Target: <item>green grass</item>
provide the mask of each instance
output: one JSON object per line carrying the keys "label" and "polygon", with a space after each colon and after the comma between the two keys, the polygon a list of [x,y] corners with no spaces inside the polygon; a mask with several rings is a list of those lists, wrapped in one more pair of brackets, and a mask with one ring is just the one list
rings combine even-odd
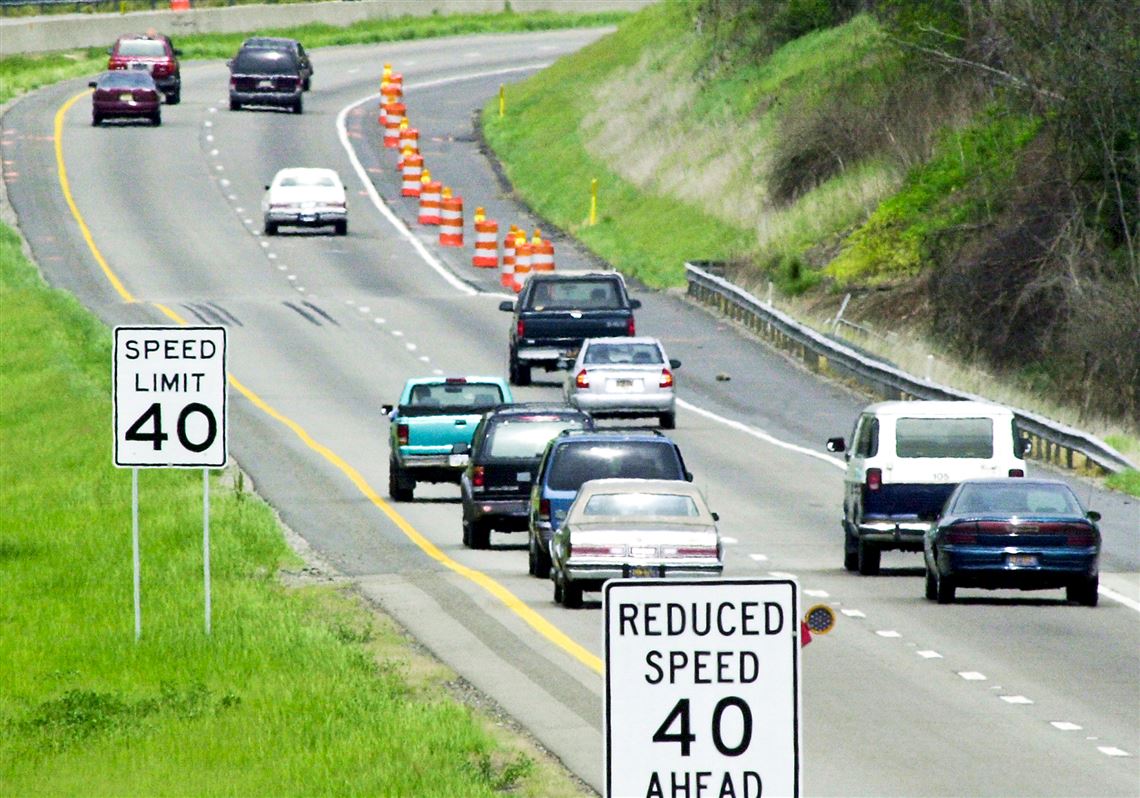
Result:
{"label": "green grass", "polygon": [[348,795],[491,796],[508,787],[523,795],[578,794],[575,787],[455,700],[442,686],[451,674],[423,675],[394,629],[379,627],[354,594],[331,587],[285,587],[278,570],[300,564],[285,544],[270,507],[236,488],[229,472],[214,472],[211,491],[213,635],[204,634],[201,547],[202,477],[199,471],[148,469],[140,473],[142,639],[135,642],[132,605],[130,472],[111,463],[110,333],[69,295],[44,287],[11,229],[0,225],[0,453],[0,739],[0,782],[4,795]]}
{"label": "green grass", "polygon": [[[232,34],[216,34],[174,35],[175,44],[182,52],[182,60],[229,58],[234,54],[241,42],[250,35],[268,35],[285,36],[298,39],[309,49],[327,46],[364,44],[468,34],[518,32],[612,25],[629,15],[619,12],[579,13],[561,14],[549,12],[518,13],[505,12],[497,14],[412,16],[362,21],[346,27],[316,24],[286,28],[267,28]],[[38,87],[63,80],[96,73],[105,68],[107,55],[104,47],[38,54],[18,55],[0,58],[0,103]]]}

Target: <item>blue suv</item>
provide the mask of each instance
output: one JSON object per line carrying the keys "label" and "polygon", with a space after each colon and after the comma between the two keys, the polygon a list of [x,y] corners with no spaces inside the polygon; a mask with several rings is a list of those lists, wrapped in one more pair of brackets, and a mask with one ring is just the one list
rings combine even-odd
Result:
{"label": "blue suv", "polygon": [[551,564],[549,547],[553,534],[561,524],[582,483],[591,479],[614,478],[692,480],[692,475],[686,468],[679,448],[674,441],[657,431],[600,431],[568,430],[553,438],[546,446],[531,492],[528,520],[529,573],[540,578],[549,578]]}

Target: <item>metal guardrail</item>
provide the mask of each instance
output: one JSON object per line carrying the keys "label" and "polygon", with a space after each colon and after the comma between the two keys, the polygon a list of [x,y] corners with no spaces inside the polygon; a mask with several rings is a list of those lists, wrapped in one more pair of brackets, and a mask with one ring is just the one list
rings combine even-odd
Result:
{"label": "metal guardrail", "polygon": [[[778,347],[795,353],[812,371],[855,381],[885,399],[967,400],[987,401],[981,397],[921,379],[835,341],[803,325],[784,313],[713,272],[716,264],[687,262],[685,266],[689,295],[706,304],[717,306],[719,310]],[[1096,437],[1027,411],[1013,408],[1018,424],[1034,443],[1030,457],[1074,470],[1099,473],[1114,472],[1138,468],[1120,453]]]}

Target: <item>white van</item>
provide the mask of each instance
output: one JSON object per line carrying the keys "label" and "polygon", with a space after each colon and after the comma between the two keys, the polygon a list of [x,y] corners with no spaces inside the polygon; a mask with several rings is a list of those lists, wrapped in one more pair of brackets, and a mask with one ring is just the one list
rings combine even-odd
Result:
{"label": "white van", "polygon": [[847,463],[842,527],[845,535],[844,564],[847,569],[868,576],[879,572],[881,550],[923,551],[923,535],[955,486],[964,479],[978,477],[1023,477],[1029,444],[1018,428],[1013,411],[1000,405],[973,401],[887,401],[865,407],[855,424],[850,449],[843,438],[828,439],[827,450],[846,453]]}

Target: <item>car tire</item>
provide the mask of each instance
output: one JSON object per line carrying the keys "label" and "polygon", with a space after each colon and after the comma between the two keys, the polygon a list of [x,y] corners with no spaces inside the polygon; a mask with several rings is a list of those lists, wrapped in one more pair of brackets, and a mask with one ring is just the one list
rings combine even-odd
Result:
{"label": "car tire", "polygon": [[166,101],[168,105],[176,105],[180,103],[180,87],[166,95]]}
{"label": "car tire", "polygon": [[675,412],[661,414],[659,417],[660,427],[666,430],[671,430],[675,429]]}
{"label": "car tire", "polygon": [[856,538],[844,527],[844,569],[850,572],[857,572],[859,564],[858,555],[858,543]]}
{"label": "car tire", "polygon": [[469,524],[469,532],[470,548],[480,550],[484,550],[490,548],[490,535],[491,529],[485,522],[475,521]]}
{"label": "car tire", "polygon": [[932,601],[936,600],[938,596],[937,578],[933,570],[928,565],[925,572],[925,598]]}
{"label": "car tire", "polygon": [[264,231],[265,235],[269,236],[273,236],[277,235],[278,231],[278,223],[269,221],[266,221],[264,225]]}
{"label": "car tire", "polygon": [[160,113],[156,112],[151,118],[151,121],[154,126],[161,126],[162,122]]}
{"label": "car tire", "polygon": [[545,579],[550,577],[551,563],[548,553],[544,552],[538,542],[536,536],[531,536],[529,544],[529,571],[532,576]]}
{"label": "car tire", "polygon": [[935,578],[936,584],[935,597],[938,604],[950,604],[955,601],[956,587],[951,578],[935,571]]}
{"label": "car tire", "polygon": [[1092,576],[1083,579],[1066,587],[1066,600],[1088,607],[1095,607],[1098,603],[1099,576]]}
{"label": "car tire", "polygon": [[583,590],[581,586],[576,584],[572,581],[563,580],[562,591],[562,603],[565,608],[570,609],[576,609],[581,608],[583,601]]}
{"label": "car tire", "polygon": [[103,119],[101,115],[95,113],[92,117],[92,125],[97,127],[102,125]]}
{"label": "car tire", "polygon": [[229,102],[229,109],[232,111],[237,111],[241,110],[242,106],[240,102],[236,100],[231,98]]}
{"label": "car tire", "polygon": [[555,578],[553,581],[553,601],[557,604],[562,604],[564,597],[564,589],[562,583],[559,579]]}
{"label": "car tire", "polygon": [[389,494],[392,499],[399,502],[409,502],[413,500],[414,488],[414,482],[406,477],[396,463],[390,460],[389,471]]}
{"label": "car tire", "polygon": [[859,538],[857,545],[857,559],[858,571],[861,575],[868,576],[878,575],[880,571],[881,559],[881,550],[874,545]]}
{"label": "car tire", "polygon": [[311,88],[311,78],[305,78],[303,82],[302,87],[303,91],[309,91]]}
{"label": "car tire", "polygon": [[334,227],[335,234],[339,236],[343,236],[347,235],[348,225],[346,220],[342,220],[335,222]]}
{"label": "car tire", "polygon": [[513,384],[519,386],[529,386],[532,380],[531,367],[520,363],[516,358],[512,357],[509,362],[509,381]]}
{"label": "car tire", "polygon": [[292,105],[292,113],[299,115],[303,113],[303,103],[302,99],[299,95]]}

